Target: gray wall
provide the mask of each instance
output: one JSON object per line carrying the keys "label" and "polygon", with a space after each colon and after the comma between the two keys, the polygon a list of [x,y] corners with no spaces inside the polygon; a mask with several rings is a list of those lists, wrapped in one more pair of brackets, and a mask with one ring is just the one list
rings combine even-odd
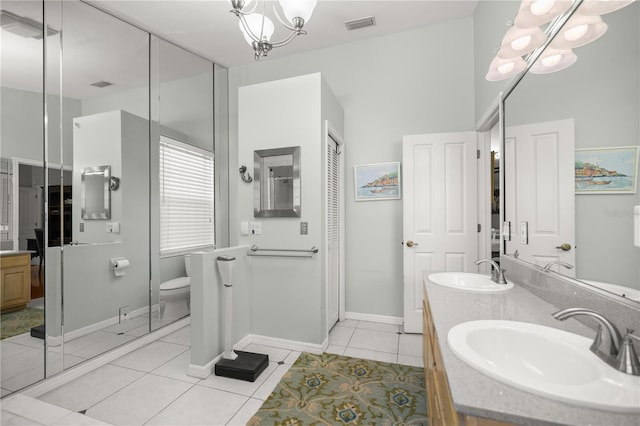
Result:
{"label": "gray wall", "polygon": [[[396,34],[281,58],[275,50],[268,61],[229,69],[230,149],[230,167],[232,171],[249,160],[238,155],[238,87],[246,85],[317,72],[321,72],[344,109],[344,136],[346,143],[346,311],[351,312],[398,317],[402,316],[403,273],[402,268],[402,201],[354,202],[353,165],[401,160],[402,135],[470,130],[474,128],[474,102],[473,23],[471,17]],[[238,241],[239,229],[231,224],[231,245]],[[231,202],[231,218],[242,215]],[[231,173],[230,193],[234,194],[234,181],[240,180]]]}
{"label": "gray wall", "polygon": [[[254,150],[300,146],[301,218],[254,218],[253,185],[242,182],[237,174],[230,181],[233,187],[229,193],[236,194],[235,201],[236,214],[231,214],[230,229],[237,234],[231,238],[243,245],[255,244],[262,248],[309,249],[314,245],[321,250],[312,258],[299,259],[264,257],[253,257],[247,262],[255,278],[251,295],[252,333],[277,338],[321,344],[327,337],[325,316],[324,249],[326,236],[324,230],[325,205],[324,186],[325,173],[324,156],[324,120],[328,118],[339,132],[342,128],[342,110],[319,73],[240,87],[238,99],[238,164],[245,164],[252,170]],[[259,221],[262,225],[262,235],[238,236],[241,221]],[[300,235],[300,221],[309,222],[308,235]],[[234,165],[229,168],[236,171],[238,166]]]}

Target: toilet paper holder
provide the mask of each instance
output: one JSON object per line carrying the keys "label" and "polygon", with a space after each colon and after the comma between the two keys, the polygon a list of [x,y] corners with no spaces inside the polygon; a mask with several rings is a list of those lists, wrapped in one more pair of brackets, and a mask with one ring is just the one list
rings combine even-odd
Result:
{"label": "toilet paper holder", "polygon": [[130,266],[130,263],[128,259],[122,257],[120,258],[111,258],[110,261],[110,268],[114,273],[116,277],[121,276],[125,274],[125,270]]}

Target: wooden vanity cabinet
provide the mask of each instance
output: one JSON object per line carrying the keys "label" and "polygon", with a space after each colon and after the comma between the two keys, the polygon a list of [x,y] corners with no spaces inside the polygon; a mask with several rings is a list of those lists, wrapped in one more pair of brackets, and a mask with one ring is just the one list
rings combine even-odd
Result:
{"label": "wooden vanity cabinet", "polygon": [[511,424],[500,421],[457,413],[453,403],[444,365],[428,301],[427,294],[425,288],[423,303],[423,356],[426,388],[429,426],[507,426]]}
{"label": "wooden vanity cabinet", "polygon": [[0,309],[3,313],[23,309],[30,300],[31,294],[31,284],[30,253],[21,253],[19,254],[8,254],[0,256],[0,269],[1,273],[0,277],[1,283],[0,296],[1,304]]}

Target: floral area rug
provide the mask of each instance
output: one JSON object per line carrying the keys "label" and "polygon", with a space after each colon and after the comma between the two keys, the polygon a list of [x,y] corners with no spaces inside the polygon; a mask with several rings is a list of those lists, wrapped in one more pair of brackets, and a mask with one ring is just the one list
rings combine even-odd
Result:
{"label": "floral area rug", "polygon": [[40,325],[44,322],[44,310],[31,308],[28,308],[9,313],[3,314],[0,317],[0,339],[3,339],[28,332],[29,332],[32,327]]}
{"label": "floral area rug", "polygon": [[423,368],[366,360],[330,354],[317,355],[302,353],[255,415],[249,422],[249,426],[264,425],[280,425],[287,426],[320,425],[427,425],[426,395]]}

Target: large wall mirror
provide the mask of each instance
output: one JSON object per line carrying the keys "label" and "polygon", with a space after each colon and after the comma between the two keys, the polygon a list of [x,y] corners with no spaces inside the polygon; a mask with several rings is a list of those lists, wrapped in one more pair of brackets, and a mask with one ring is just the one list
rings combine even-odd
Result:
{"label": "large wall mirror", "polygon": [[[11,223],[2,214],[2,250],[24,250],[31,263],[31,296],[26,308],[37,310],[39,327],[34,333],[30,321],[18,324],[19,335],[7,335],[3,316],[0,346],[2,374],[0,383],[4,396],[120,346],[189,314],[187,310],[175,316],[162,315],[161,283],[188,274],[183,255],[190,250],[172,254],[160,253],[160,133],[205,153],[213,175],[214,107],[226,110],[226,105],[214,99],[214,64],[129,24],[82,1],[19,1],[2,1],[1,58],[1,120],[2,156],[0,160],[1,198]],[[123,275],[116,276],[110,267],[110,259],[125,257],[130,265]],[[226,87],[226,73],[217,84]],[[49,28],[44,43],[43,32],[45,24]],[[213,203],[208,221],[213,222]]]}
{"label": "large wall mirror", "polygon": [[620,297],[640,302],[640,247],[634,246],[634,206],[640,205],[637,156],[640,140],[640,2],[634,2],[621,9],[601,16],[608,28],[604,35],[589,44],[572,49],[577,59],[569,68],[546,74],[527,73],[505,100],[505,132],[504,149],[506,182],[505,195],[505,220],[511,223],[511,235],[506,244],[506,254],[562,274],[611,292]]}

